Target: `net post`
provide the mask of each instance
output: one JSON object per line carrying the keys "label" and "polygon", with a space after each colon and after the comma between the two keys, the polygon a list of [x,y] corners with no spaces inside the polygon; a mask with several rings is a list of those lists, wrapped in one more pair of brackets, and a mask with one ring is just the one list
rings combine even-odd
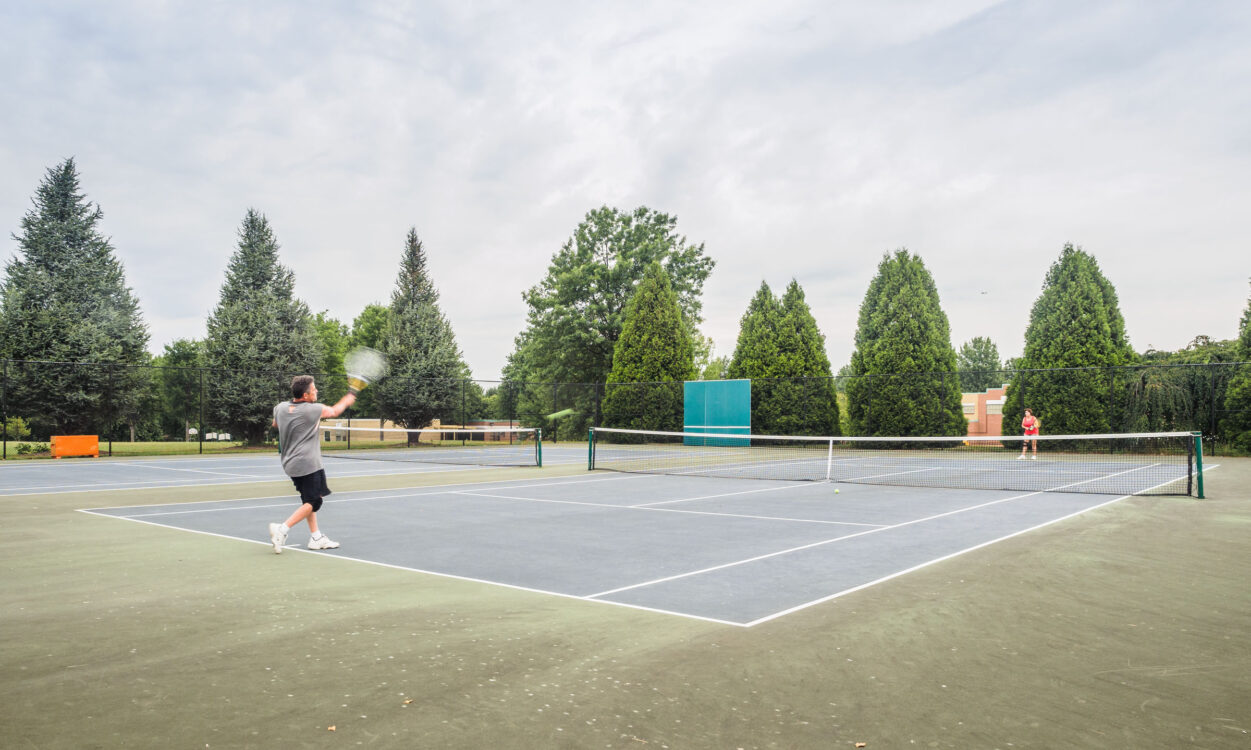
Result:
{"label": "net post", "polygon": [[538,467],[542,467],[542,432],[541,428],[536,428],[536,464]]}
{"label": "net post", "polygon": [[1198,499],[1204,499],[1203,469],[1202,464],[1202,431],[1196,431],[1192,433],[1194,445],[1193,447],[1195,460],[1195,471],[1197,494]]}
{"label": "net post", "polygon": [[593,470],[594,468],[594,427],[588,429],[588,471]]}

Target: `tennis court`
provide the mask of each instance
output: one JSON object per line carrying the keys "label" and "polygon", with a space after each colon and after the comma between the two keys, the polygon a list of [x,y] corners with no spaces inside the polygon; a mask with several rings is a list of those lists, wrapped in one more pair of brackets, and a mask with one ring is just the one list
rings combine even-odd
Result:
{"label": "tennis court", "polygon": [[[66,459],[55,461],[15,461],[0,463],[0,496],[67,492],[123,490],[244,484],[279,481],[288,482],[276,452],[264,455],[192,456],[155,458],[107,459]],[[448,473],[479,470],[493,467],[491,452],[480,452],[472,448],[448,450],[447,462],[439,462],[437,451],[429,451],[419,460],[406,460],[402,453],[375,449],[346,459],[345,452],[326,452],[325,460],[334,476],[342,478]],[[555,466],[573,464],[584,466],[586,462],[586,445],[553,444],[545,447],[545,463]],[[473,463],[474,456],[481,456],[482,463]]]}
{"label": "tennis court", "polygon": [[[419,489],[337,493],[328,498],[320,516],[343,547],[326,555],[368,563],[741,626],[752,626],[1115,501],[1124,496],[1040,491],[1024,492],[847,485],[839,483],[631,474],[597,471],[569,477],[461,483]],[[86,512],[253,543],[267,550],[266,523],[283,518],[294,506],[290,495],[182,504],[91,508]],[[304,541],[296,533],[288,544],[294,553]],[[568,449],[554,453],[566,461],[574,460]]]}
{"label": "tennis court", "polygon": [[245,747],[350,745],[484,747],[866,747],[1246,747],[1251,652],[1238,636],[1251,613],[1244,586],[1251,569],[1246,459],[1222,459],[1209,479],[1209,499],[929,488],[588,471],[586,444],[543,445],[544,467],[494,468],[327,459],[334,489],[321,518],[342,549],[305,552],[302,529],[277,556],[265,540],[265,524],[294,508],[294,496],[273,455],[105,461],[96,459],[0,465],[0,483],[44,481],[49,491],[26,490],[7,497],[0,591],[7,604],[0,636],[0,720],[13,746]]}

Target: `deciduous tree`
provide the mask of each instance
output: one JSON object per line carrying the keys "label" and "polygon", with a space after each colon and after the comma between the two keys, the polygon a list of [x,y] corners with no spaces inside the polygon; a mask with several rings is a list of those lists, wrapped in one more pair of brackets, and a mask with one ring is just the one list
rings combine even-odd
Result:
{"label": "deciduous tree", "polygon": [[998,349],[994,342],[986,337],[977,336],[963,344],[957,354],[957,366],[960,371],[961,387],[964,392],[982,392],[988,389],[1002,386],[1006,381],[1006,375],[1002,370]]}
{"label": "deciduous tree", "polygon": [[[1226,415],[1222,429],[1234,446],[1245,452],[1251,452],[1251,365],[1241,365],[1231,380],[1226,391],[1224,407]],[[1243,362],[1251,362],[1251,297],[1249,297],[1247,306],[1241,318],[1237,350],[1239,359]]]}

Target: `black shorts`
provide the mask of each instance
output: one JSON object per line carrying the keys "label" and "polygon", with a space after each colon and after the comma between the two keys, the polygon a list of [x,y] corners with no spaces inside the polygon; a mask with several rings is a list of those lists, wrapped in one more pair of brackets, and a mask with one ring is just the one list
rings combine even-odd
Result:
{"label": "black shorts", "polygon": [[324,469],[320,469],[314,473],[292,478],[292,482],[300,494],[301,500],[305,503],[312,504],[314,513],[320,510],[324,497],[330,495],[331,491],[328,487]]}

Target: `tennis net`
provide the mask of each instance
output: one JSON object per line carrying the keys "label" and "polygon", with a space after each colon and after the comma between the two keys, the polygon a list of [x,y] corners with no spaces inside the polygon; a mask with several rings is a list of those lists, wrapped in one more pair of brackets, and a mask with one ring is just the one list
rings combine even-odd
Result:
{"label": "tennis net", "polygon": [[1003,436],[918,437],[814,437],[687,433],[594,428],[590,431],[589,468],[627,472],[763,479],[824,481],[940,488],[1119,494],[1193,494],[1197,481],[1195,434],[1185,432],[1048,436],[1037,436],[1037,449],[1023,437]]}
{"label": "tennis net", "polygon": [[443,427],[417,429],[335,426],[324,424],[320,428],[323,457],[348,459],[498,466],[542,466],[542,447],[541,432],[538,428],[492,427],[479,428]]}

